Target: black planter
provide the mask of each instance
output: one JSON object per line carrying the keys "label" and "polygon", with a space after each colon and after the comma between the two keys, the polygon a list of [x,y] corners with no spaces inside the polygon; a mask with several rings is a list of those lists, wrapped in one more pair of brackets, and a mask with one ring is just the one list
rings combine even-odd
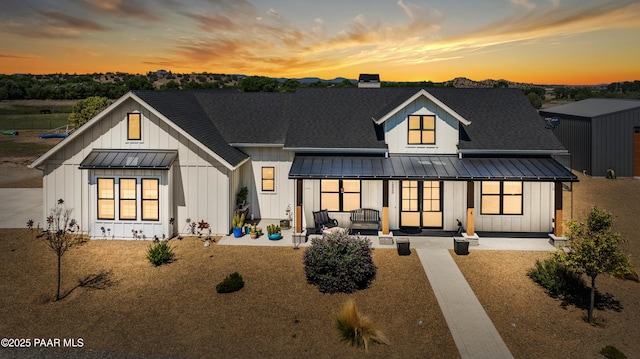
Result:
{"label": "black planter", "polygon": [[461,237],[454,237],[454,252],[458,255],[468,255],[469,253],[469,249],[468,251],[469,246],[469,242],[468,240]]}
{"label": "black planter", "polygon": [[397,247],[398,255],[402,256],[411,254],[410,247],[410,242],[408,238],[397,238],[396,243],[397,243]]}

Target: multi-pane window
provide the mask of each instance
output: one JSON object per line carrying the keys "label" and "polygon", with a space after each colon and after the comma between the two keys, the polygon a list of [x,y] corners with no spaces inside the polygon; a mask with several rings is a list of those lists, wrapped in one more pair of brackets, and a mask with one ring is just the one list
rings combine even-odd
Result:
{"label": "multi-pane window", "polygon": [[486,215],[519,215],[523,214],[523,183],[516,181],[483,181],[481,184],[481,214]]}
{"label": "multi-pane window", "polygon": [[137,196],[136,185],[136,178],[120,178],[120,196],[119,201],[120,205],[119,210],[119,218],[122,220],[134,220],[138,217],[136,215],[137,209],[136,200]]}
{"label": "multi-pane window", "polygon": [[271,192],[275,191],[275,168],[273,167],[262,167],[262,191]]}
{"label": "multi-pane window", "polygon": [[141,113],[127,113],[127,140],[141,140]]}
{"label": "multi-pane window", "polygon": [[330,211],[346,212],[361,208],[361,182],[358,180],[321,180],[321,208]]}
{"label": "multi-pane window", "polygon": [[97,199],[97,215],[98,219],[102,219],[111,220],[115,219],[115,199],[114,182],[115,182],[113,178],[97,178],[97,188],[98,192]]}
{"label": "multi-pane window", "polygon": [[435,115],[409,115],[408,120],[408,144],[435,144]]}
{"label": "multi-pane window", "polygon": [[142,220],[159,220],[159,183],[158,179],[141,179],[142,191]]}
{"label": "multi-pane window", "polygon": [[[103,220],[112,220],[116,219],[116,214],[119,220],[137,220],[140,216],[142,220],[153,221],[159,220],[159,179],[155,178],[143,178],[139,181],[135,178],[97,178],[97,218]],[[116,212],[116,201],[118,202],[117,213]]]}

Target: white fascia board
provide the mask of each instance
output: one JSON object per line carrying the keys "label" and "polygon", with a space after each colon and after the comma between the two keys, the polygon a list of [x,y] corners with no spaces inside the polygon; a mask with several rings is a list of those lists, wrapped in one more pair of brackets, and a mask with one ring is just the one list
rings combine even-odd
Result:
{"label": "white fascia board", "polygon": [[148,110],[169,125],[173,129],[189,140],[197,144],[203,150],[225,166],[228,169],[234,171],[242,165],[247,159],[243,160],[236,167],[229,163],[216,153],[200,142],[173,122],[137,96],[131,92],[131,98],[132,98],[144,106]]}
{"label": "white fascia board", "polygon": [[154,108],[130,91],[98,114],[71,134],[70,136],[60,142],[28,166],[30,169],[40,165],[52,155],[63,147],[68,143],[72,142],[75,137],[79,136],[90,128],[104,117],[108,113],[128,99],[132,99],[139,103],[148,110],[169,125],[173,129],[191,141],[199,145],[203,150],[221,163],[230,170],[234,171],[248,159],[246,159],[236,166],[233,166],[217,154],[201,143],[179,127]]}
{"label": "white fascia board", "polygon": [[69,143],[71,143],[74,138],[79,136],[85,132],[97,122],[99,121],[108,113],[128,99],[132,98],[133,94],[130,92],[124,95],[102,111],[97,115],[91,119],[74,131],[66,138],[61,141],[56,145],[40,156],[30,164],[27,166],[30,168],[34,168],[40,165],[55,153],[65,146]]}
{"label": "white fascia board", "polygon": [[232,147],[241,148],[239,147],[254,148],[266,147],[273,148],[280,148],[284,147],[284,144],[261,143],[230,143],[229,145]]}
{"label": "white fascia board", "polygon": [[443,109],[450,114],[457,120],[465,125],[470,125],[471,121],[467,120],[445,104],[424,89],[422,89],[408,99],[400,105],[382,117],[378,119],[372,118],[375,123],[379,125],[383,123],[404,108],[421,96],[423,96],[435,103],[439,107]]}
{"label": "white fascia board", "polygon": [[467,154],[474,155],[472,154],[501,155],[540,155],[563,154],[567,154],[569,150],[490,150],[470,149],[465,150],[458,150],[458,153],[463,155]]}
{"label": "white fascia board", "polygon": [[284,150],[289,151],[303,153],[320,153],[333,154],[340,153],[367,154],[387,154],[389,149],[379,149],[357,148],[318,148],[296,147],[285,147]]}

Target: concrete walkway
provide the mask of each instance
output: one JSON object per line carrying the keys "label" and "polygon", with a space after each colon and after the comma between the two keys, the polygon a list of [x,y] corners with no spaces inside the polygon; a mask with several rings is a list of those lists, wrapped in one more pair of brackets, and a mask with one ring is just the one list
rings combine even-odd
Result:
{"label": "concrete walkway", "polygon": [[[29,219],[35,220],[34,227],[41,221],[43,216],[42,203],[43,203],[42,188],[0,188],[0,228],[26,228],[26,224]],[[43,223],[40,223],[40,227],[43,227]]]}
{"label": "concrete walkway", "polygon": [[513,358],[511,353],[462,274],[447,249],[415,249],[424,268],[430,283],[460,354],[462,358],[484,358],[488,359]]}

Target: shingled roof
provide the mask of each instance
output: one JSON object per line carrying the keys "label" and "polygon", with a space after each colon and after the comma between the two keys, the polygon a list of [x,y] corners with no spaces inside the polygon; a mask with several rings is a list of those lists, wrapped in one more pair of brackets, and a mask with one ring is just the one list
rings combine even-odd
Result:
{"label": "shingled roof", "polygon": [[447,88],[428,88],[427,91],[466,119],[471,121],[470,126],[461,126],[467,136],[461,135],[459,146],[460,151],[469,150],[484,151],[488,150],[507,151],[565,151],[564,147],[551,131],[545,128],[544,123],[538,113],[519,89],[482,89],[471,88],[467,89]]}
{"label": "shingled roof", "polygon": [[[298,151],[340,151],[347,153],[362,151],[385,151],[387,147],[381,129],[372,119],[388,114],[421,90],[416,88],[380,88],[376,89],[340,88],[300,88],[294,93],[246,93],[235,90],[134,91],[135,94],[231,164],[236,165],[248,157],[236,147],[248,144],[282,145],[286,148]],[[460,151],[482,152],[501,151],[532,151],[546,152],[564,151],[563,147],[550,130],[545,129],[544,123],[519,89],[477,89],[427,88],[426,91],[465,119],[471,121],[470,125],[461,125]]]}

